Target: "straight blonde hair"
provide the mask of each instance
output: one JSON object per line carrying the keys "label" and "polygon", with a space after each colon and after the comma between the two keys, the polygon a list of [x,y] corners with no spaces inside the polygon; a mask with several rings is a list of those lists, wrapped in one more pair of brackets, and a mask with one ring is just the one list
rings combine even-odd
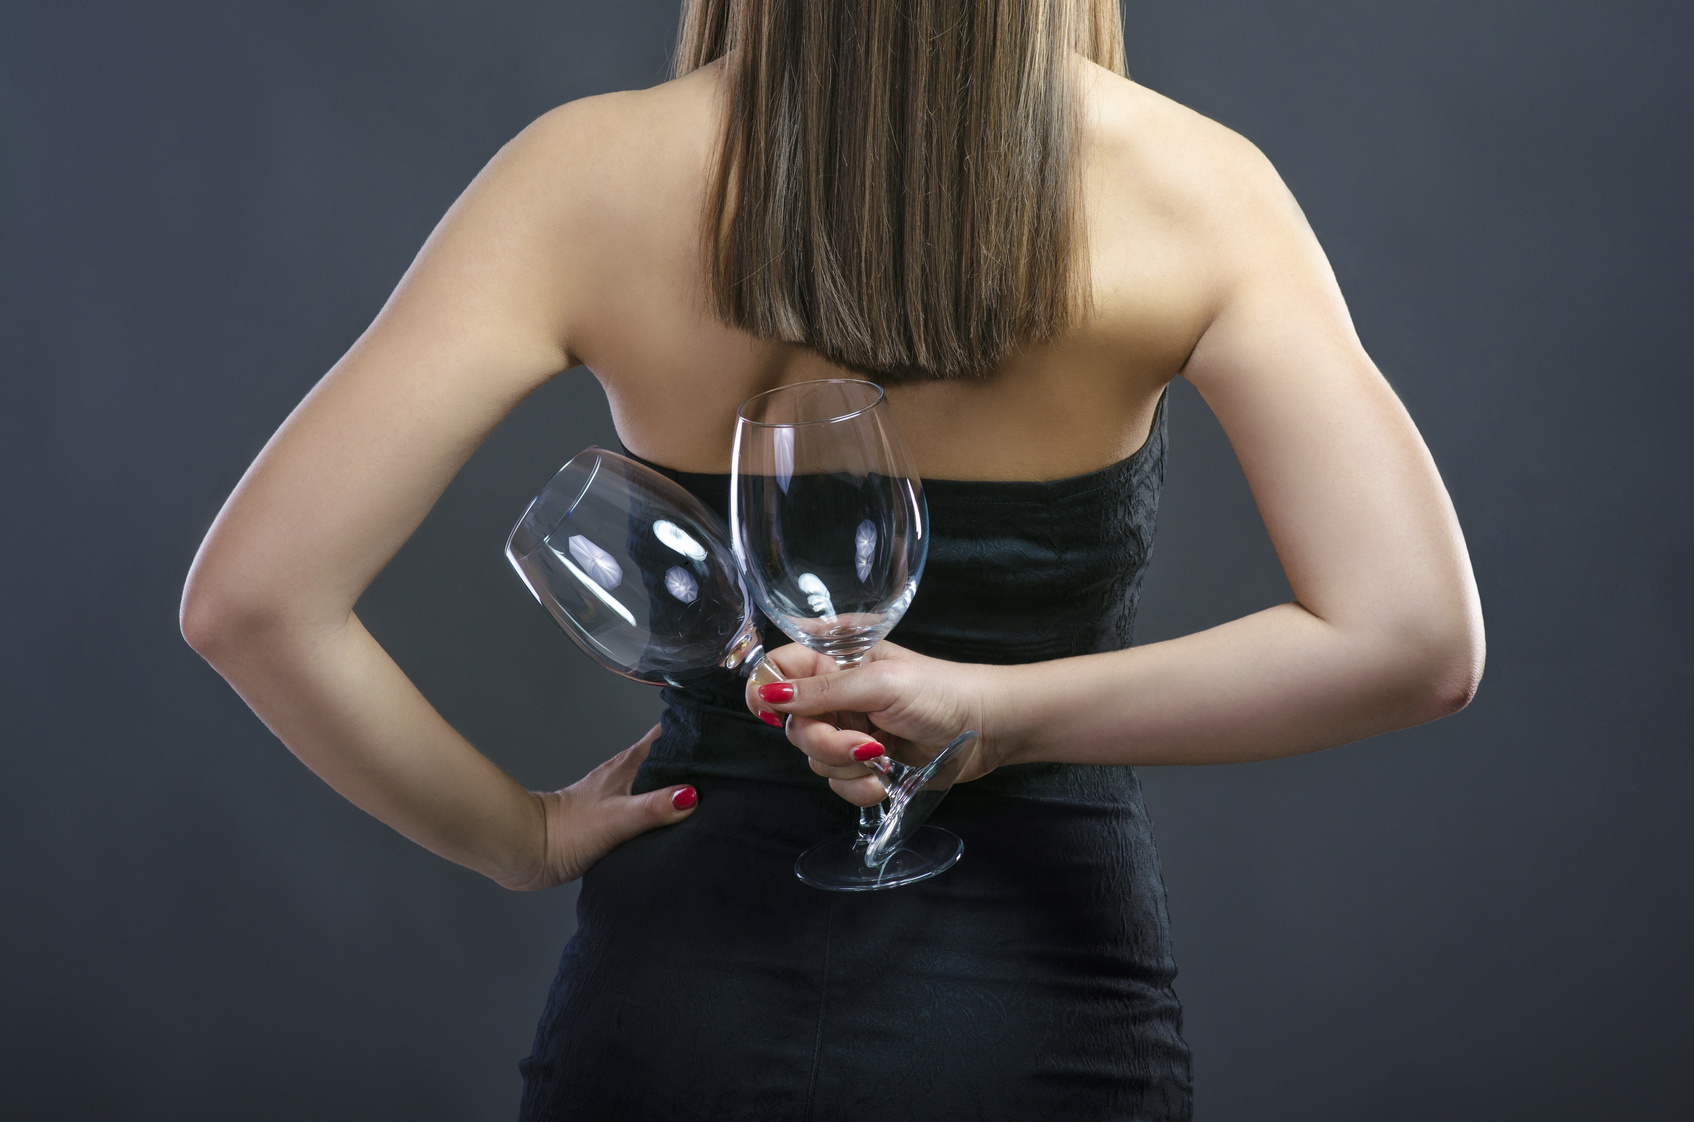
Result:
{"label": "straight blonde hair", "polygon": [[1118,0],[685,0],[675,70],[678,76],[723,59],[728,106],[705,221],[709,292],[722,319],[758,337],[805,344],[843,366],[888,377],[946,378],[982,374],[1021,347],[1050,338],[1070,325],[1087,301],[1078,160],[1079,104],[1071,52],[1124,74],[1124,48]]}

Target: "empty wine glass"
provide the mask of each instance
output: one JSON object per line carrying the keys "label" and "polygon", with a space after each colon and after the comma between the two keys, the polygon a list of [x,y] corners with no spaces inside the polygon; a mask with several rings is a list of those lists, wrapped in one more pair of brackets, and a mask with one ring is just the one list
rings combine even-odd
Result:
{"label": "empty wine glass", "polygon": [[529,505],[508,538],[505,555],[533,595],[585,652],[612,671],[641,682],[685,686],[704,672],[721,667],[752,674],[759,682],[780,680],[774,667],[759,669],[764,651],[747,593],[716,516],[680,485],[640,463],[597,447],[589,447],[562,467]]}
{"label": "empty wine glass", "polygon": [[[731,469],[730,518],[733,549],[759,608],[793,640],[829,656],[843,669],[854,667],[897,624],[915,594],[927,554],[927,513],[920,481],[880,386],[862,380],[834,379],[785,386],[750,398],[739,409]],[[801,854],[795,869],[802,880],[824,889],[854,891],[894,887],[935,876],[959,860],[963,843],[949,831],[921,825],[963,768],[976,733],[968,731],[938,751],[900,743],[905,761],[884,756],[870,762],[889,794],[880,805],[862,810],[859,832],[831,839]]]}

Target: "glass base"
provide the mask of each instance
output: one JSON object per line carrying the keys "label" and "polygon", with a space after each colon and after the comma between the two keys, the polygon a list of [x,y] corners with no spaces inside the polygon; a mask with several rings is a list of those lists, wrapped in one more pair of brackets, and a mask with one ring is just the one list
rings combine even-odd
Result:
{"label": "glass base", "polygon": [[859,835],[852,833],[838,835],[804,852],[795,863],[796,876],[810,886],[831,891],[872,891],[893,888],[927,879],[950,869],[961,857],[964,844],[956,835],[940,827],[926,826],[914,832],[897,851],[879,867],[866,866]]}

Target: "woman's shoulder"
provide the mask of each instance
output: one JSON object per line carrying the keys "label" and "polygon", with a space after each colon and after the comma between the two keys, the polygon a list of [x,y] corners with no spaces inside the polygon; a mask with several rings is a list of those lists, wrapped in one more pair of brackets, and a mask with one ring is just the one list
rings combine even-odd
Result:
{"label": "woman's shoulder", "polygon": [[542,115],[506,144],[480,177],[483,188],[469,193],[488,199],[498,224],[519,232],[538,252],[537,286],[554,293],[574,360],[587,362],[597,340],[636,303],[647,309],[647,317],[690,322],[696,317],[690,286],[697,271],[698,227],[717,131],[717,69],[709,67],[652,88],[605,93],[569,102]]}
{"label": "woman's shoulder", "polygon": [[715,132],[721,64],[715,63],[649,88],[608,92],[578,99],[556,107],[533,122],[519,137],[542,149],[594,156],[618,154],[654,158],[676,153],[679,140],[684,148],[702,151]]}
{"label": "woman's shoulder", "polygon": [[508,178],[534,185],[531,201],[569,228],[575,244],[640,232],[681,204],[691,220],[695,215],[716,132],[718,68],[711,66],[651,88],[604,93],[565,103],[540,116],[507,144],[491,166]]}
{"label": "woman's shoulder", "polygon": [[[1084,143],[1091,253],[1097,269],[1119,278],[1141,276],[1153,261],[1159,268],[1161,285],[1180,277],[1192,283],[1182,286],[1211,316],[1249,277],[1270,275],[1293,257],[1310,253],[1310,232],[1296,202],[1269,159],[1251,141],[1226,126],[1129,79],[1091,65],[1084,95],[1088,111]],[[1135,289],[1114,283],[1106,288]]]}
{"label": "woman's shoulder", "polygon": [[1270,161],[1251,141],[1226,126],[1147,87],[1092,64],[1085,64],[1089,69],[1083,92],[1087,109],[1085,140],[1090,163],[1127,192],[1158,203],[1174,213],[1206,213],[1211,216],[1267,193],[1287,193]]}

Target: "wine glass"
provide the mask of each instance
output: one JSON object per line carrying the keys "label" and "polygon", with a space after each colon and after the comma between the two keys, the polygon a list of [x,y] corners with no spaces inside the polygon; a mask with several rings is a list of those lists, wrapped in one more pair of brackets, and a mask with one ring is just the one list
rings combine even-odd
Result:
{"label": "wine glass", "polygon": [[[927,513],[921,483],[881,387],[864,380],[833,379],[786,385],[748,399],[738,411],[731,471],[730,526],[734,552],[760,609],[793,640],[829,656],[844,670],[855,666],[899,621],[916,592],[928,550]],[[795,873],[809,884],[830,890],[857,891],[895,887],[935,876],[958,861],[963,843],[949,831],[922,825],[966,764],[975,732],[966,732],[938,751],[900,743],[901,760],[884,755],[870,762],[889,793],[882,803],[862,810],[859,832],[835,837],[801,854]],[[860,719],[852,726],[868,732],[870,726]]]}
{"label": "wine glass", "polygon": [[748,596],[716,516],[683,487],[644,465],[598,447],[589,447],[565,464],[531,502],[507,539],[506,556],[532,594],[587,654],[616,673],[644,683],[683,686],[716,667],[737,670],[761,682],[781,680],[774,667],[761,667],[764,650]]}

